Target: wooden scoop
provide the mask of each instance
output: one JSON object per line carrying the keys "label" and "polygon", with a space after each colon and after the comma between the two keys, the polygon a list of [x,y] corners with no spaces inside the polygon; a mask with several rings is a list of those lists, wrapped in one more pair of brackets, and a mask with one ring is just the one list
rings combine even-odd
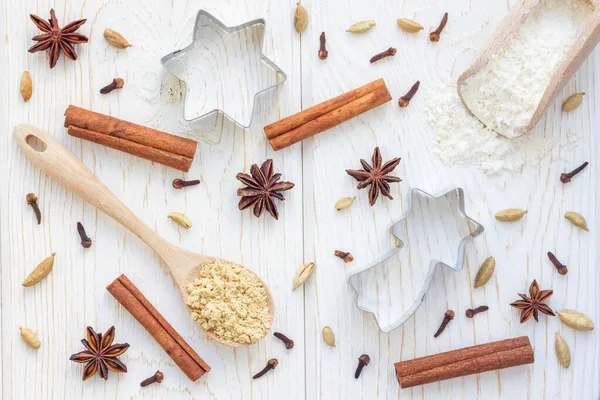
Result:
{"label": "wooden scoop", "polygon": [[[22,124],[15,127],[15,140],[27,158],[48,175],[65,187],[114,219],[140,238],[158,254],[168,267],[185,301],[187,294],[186,285],[196,277],[202,264],[216,258],[186,251],[168,242],[159,236],[138,218],[78,159],[67,149],[55,139],[42,130],[26,124]],[[261,281],[267,293],[270,321],[272,323],[274,312],[273,298],[265,282]],[[232,347],[246,346],[246,344],[231,342],[225,342],[211,332],[206,331],[207,335],[220,343]]]}
{"label": "wooden scoop", "polygon": [[[544,114],[549,105],[553,103],[556,97],[562,90],[572,76],[582,64],[600,40],[600,19],[599,6],[600,0],[590,1],[594,8],[585,26],[566,54],[563,61],[557,65],[534,113],[528,123],[524,126],[515,128],[511,131],[498,133],[510,138],[521,136],[529,132]],[[462,73],[457,82],[457,88],[460,99],[467,109],[470,109],[463,97],[463,86],[467,79],[481,71],[487,64],[492,56],[498,53],[512,36],[513,32],[518,30],[532,8],[538,4],[540,0],[523,0],[513,7],[489,40],[480,55],[467,70]]]}

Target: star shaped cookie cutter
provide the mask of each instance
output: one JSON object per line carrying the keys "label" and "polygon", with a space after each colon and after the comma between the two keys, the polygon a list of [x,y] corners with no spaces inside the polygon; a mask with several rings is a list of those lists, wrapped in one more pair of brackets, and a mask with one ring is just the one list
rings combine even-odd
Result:
{"label": "star shaped cookie cutter", "polygon": [[248,128],[251,124],[257,97],[262,93],[278,86],[287,80],[287,76],[278,66],[261,53],[264,42],[265,19],[258,19],[233,27],[228,27],[204,10],[200,10],[197,15],[194,28],[192,42],[189,46],[171,53],[161,58],[161,62],[165,69],[185,83],[186,89],[184,101],[184,119],[189,122],[197,121],[219,111],[229,119],[243,128]]}
{"label": "star shaped cookie cutter", "polygon": [[[396,247],[376,259],[367,265],[348,271],[347,278],[349,283],[357,294],[357,307],[361,310],[372,314],[380,330],[384,333],[388,333],[400,326],[412,316],[423,302],[432,282],[438,266],[445,266],[455,271],[460,271],[464,268],[465,246],[485,231],[482,225],[466,215],[464,199],[464,190],[460,188],[451,188],[433,195],[415,188],[410,191],[407,210],[402,217],[391,223],[389,231],[396,241]],[[462,226],[462,217],[465,224],[462,232],[467,233],[459,242],[455,262],[449,263],[431,258],[422,286],[418,291],[409,307],[395,313],[382,312],[380,304],[393,303],[398,302],[398,297],[395,293],[388,299],[381,299],[380,285],[366,282],[374,276],[361,276],[378,267],[386,269],[386,265],[382,265],[398,254],[405,246],[405,242],[401,239],[402,235],[410,231],[408,219],[412,216],[415,203],[421,204],[423,200],[442,204],[445,211],[455,213],[459,218],[452,218],[444,221],[438,220],[437,216],[428,214],[429,209],[425,206],[424,218],[432,220],[444,230],[449,226],[451,231],[457,226]],[[410,264],[411,259],[419,257],[419,246],[418,242],[414,249],[407,247],[408,259]],[[430,243],[430,237],[418,238],[427,243],[427,249],[432,249],[437,243]],[[390,271],[388,269],[375,272],[382,275],[384,282],[391,278],[387,275]],[[367,290],[370,284],[375,294],[370,296]],[[456,210],[453,205],[448,206],[448,202],[456,202]],[[423,260],[430,256],[422,256]],[[441,203],[440,200],[449,200]],[[408,265],[409,270],[413,265]],[[381,314],[386,314],[385,319]]]}

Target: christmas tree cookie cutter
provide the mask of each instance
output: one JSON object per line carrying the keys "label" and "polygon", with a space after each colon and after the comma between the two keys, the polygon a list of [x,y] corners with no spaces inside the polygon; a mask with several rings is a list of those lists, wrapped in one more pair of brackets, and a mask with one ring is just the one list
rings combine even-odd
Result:
{"label": "christmas tree cookie cutter", "polygon": [[282,84],[287,78],[286,74],[274,63],[262,54],[266,21],[258,19],[233,27],[228,27],[204,10],[200,10],[197,15],[194,28],[192,44],[182,49],[175,51],[161,58],[161,62],[165,69],[185,83],[184,119],[189,122],[197,121],[218,112],[222,113],[229,119],[243,128],[248,128],[251,124],[257,97],[261,94]]}
{"label": "christmas tree cookie cutter", "polygon": [[[389,231],[397,243],[395,247],[365,266],[350,270],[347,274],[348,282],[357,294],[356,304],[359,309],[372,314],[382,332],[387,333],[399,327],[411,317],[423,302],[439,266],[445,266],[455,271],[461,271],[464,267],[466,246],[485,231],[482,225],[466,215],[464,190],[460,188],[451,188],[432,195],[420,189],[410,190],[407,211],[389,226]],[[412,275],[413,268],[418,272]],[[452,260],[447,259],[453,253]],[[439,254],[433,253],[440,250]],[[441,254],[441,259],[436,258]]]}

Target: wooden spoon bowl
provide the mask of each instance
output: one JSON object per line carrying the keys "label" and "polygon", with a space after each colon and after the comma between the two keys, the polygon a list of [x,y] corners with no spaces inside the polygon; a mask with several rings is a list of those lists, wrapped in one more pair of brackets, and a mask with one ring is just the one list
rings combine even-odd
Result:
{"label": "wooden spoon bowl", "polygon": [[[531,118],[525,126],[518,127],[506,132],[496,132],[510,138],[521,136],[531,131],[568,82],[572,76],[582,64],[600,40],[600,25],[599,0],[592,0],[591,3],[594,9],[578,37],[572,44],[564,58],[554,70],[538,105]],[[531,9],[538,4],[540,0],[523,0],[513,7],[488,41],[478,58],[458,77],[457,88],[460,99],[467,109],[472,112],[465,100],[463,91],[466,80],[479,72],[487,65],[491,58],[501,50],[512,36],[513,32],[518,30],[527,17]]]}
{"label": "wooden spoon bowl", "polygon": [[[78,159],[67,149],[49,134],[31,125],[22,124],[15,127],[15,140],[27,158],[48,175],[66,188],[111,217],[141,239],[157,253],[167,266],[180,291],[184,302],[188,296],[186,288],[188,283],[192,282],[206,262],[216,259],[212,257],[193,253],[175,246],[159,236],[145,224],[129,209]],[[272,324],[274,313],[274,304],[272,296],[265,282],[255,274],[266,290],[270,319]],[[218,342],[231,347],[240,347],[249,345],[240,343],[224,341],[211,332],[205,331],[207,335]]]}

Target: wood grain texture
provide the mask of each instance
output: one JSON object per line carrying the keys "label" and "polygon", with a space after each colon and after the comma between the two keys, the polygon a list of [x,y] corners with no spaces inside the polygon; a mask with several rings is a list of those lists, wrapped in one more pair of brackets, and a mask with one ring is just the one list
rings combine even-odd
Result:
{"label": "wood grain texture", "polygon": [[[426,94],[441,80],[456,79],[470,64],[515,1],[418,1],[368,0],[357,2],[303,0],[310,22],[302,37],[293,28],[294,1],[209,0],[205,1],[122,0],[27,1],[7,0],[0,5],[0,172],[0,189],[2,393],[6,399],[189,399],[516,399],[593,399],[599,397],[598,332],[574,332],[553,316],[519,325],[519,312],[508,306],[536,278],[542,289],[553,288],[552,309],[573,308],[600,322],[596,247],[600,216],[595,207],[600,176],[595,163],[600,119],[598,106],[600,50],[594,50],[530,134],[577,142],[557,148],[537,166],[524,169],[520,174],[490,177],[470,168],[444,166],[435,155],[433,139],[424,122]],[[120,200],[162,237],[189,251],[223,257],[249,267],[268,283],[276,303],[273,329],[288,334],[297,343],[290,352],[272,336],[249,348],[229,349],[210,340],[192,321],[166,268],[149,248],[118,224],[57,184],[25,159],[11,137],[14,125],[25,122],[43,128],[73,152]],[[467,212],[486,227],[486,235],[467,248],[467,267],[461,272],[439,270],[424,304],[406,324],[389,334],[380,333],[371,316],[356,309],[354,293],[345,280],[345,270],[367,263],[392,247],[386,224],[401,215],[410,186],[433,192],[455,185],[466,189]],[[251,129],[242,130],[218,115],[193,124],[183,122],[183,85],[160,66],[159,57],[190,44],[195,14],[202,7],[231,27],[262,16],[267,22],[263,52],[289,75],[286,84],[259,97]],[[63,126],[63,112],[71,104],[200,141],[194,163],[188,175],[68,135]],[[401,390],[395,378],[393,362],[521,335],[529,336],[536,356],[535,364]],[[393,101],[301,143],[274,153],[263,134],[264,126],[383,76],[395,101],[418,79],[422,87],[406,109],[400,110]],[[104,288],[121,273],[127,274],[213,370],[192,384],[160,347]],[[273,157],[275,169],[297,185],[280,205],[279,222],[237,210],[235,174]],[[117,341],[133,344],[123,358],[129,373],[80,383],[81,366],[68,361],[68,355],[81,350],[80,341],[88,324],[103,332],[114,323]],[[37,31],[27,16],[32,13],[45,17],[53,6],[61,25],[78,18],[89,18],[80,31],[90,37],[90,43],[76,47],[80,58],[75,62],[61,57],[55,69],[49,71],[45,54],[25,52]],[[357,167],[359,158],[368,159],[378,144],[385,159],[403,157],[394,174],[405,180],[392,188],[393,198],[369,207],[367,196],[343,170]],[[52,252],[57,252],[54,270],[42,283],[28,289],[19,285],[28,272]],[[479,265],[491,254],[497,259],[496,273],[484,287],[474,290],[471,285]],[[572,348],[570,369],[561,369],[553,350],[554,333],[558,330]],[[527,217],[515,224],[496,224],[492,214],[509,206],[529,209]],[[315,260],[316,272],[301,290],[291,291],[292,276],[302,263]],[[101,34],[107,27],[120,32],[134,45],[124,51],[108,47]],[[563,115],[559,105],[571,92],[589,93],[578,111]],[[19,338],[19,324],[38,332],[43,346],[34,353]],[[24,69],[33,75],[33,97],[25,104],[19,95],[19,80]],[[579,231],[562,218],[566,211],[578,211],[588,219],[590,233]],[[416,34],[403,33],[395,24],[399,16],[418,20],[426,29]],[[378,25],[364,35],[349,35],[344,29],[362,19],[375,19]],[[165,217],[172,211],[186,212],[195,224],[188,232],[179,228]],[[559,174],[589,160],[591,165],[568,185],[559,184]],[[446,10],[451,17],[439,43],[431,43],[427,37]],[[128,82],[122,90],[103,97],[97,91],[117,75]],[[23,198],[29,192],[37,193],[43,218],[40,226]],[[432,337],[448,307],[458,315],[439,338]],[[140,390],[139,382],[159,369],[165,373],[164,383]],[[172,178],[202,179],[202,185],[178,191],[171,188]],[[569,268],[568,276],[560,276],[545,257],[552,250]],[[82,221],[94,243],[90,249],[81,248],[75,222]],[[279,358],[279,368],[257,381],[250,379],[273,357]],[[326,347],[319,333],[328,324],[336,334],[337,348]],[[357,381],[353,377],[359,355],[367,352],[372,360]],[[464,309],[487,303],[491,310],[471,320],[464,317]],[[399,54],[370,65],[368,58],[393,45]],[[359,196],[350,208],[337,213],[334,201],[346,195]],[[320,32],[327,33],[329,59],[317,59]],[[337,249],[353,252],[355,263],[345,264],[332,254]]]}

